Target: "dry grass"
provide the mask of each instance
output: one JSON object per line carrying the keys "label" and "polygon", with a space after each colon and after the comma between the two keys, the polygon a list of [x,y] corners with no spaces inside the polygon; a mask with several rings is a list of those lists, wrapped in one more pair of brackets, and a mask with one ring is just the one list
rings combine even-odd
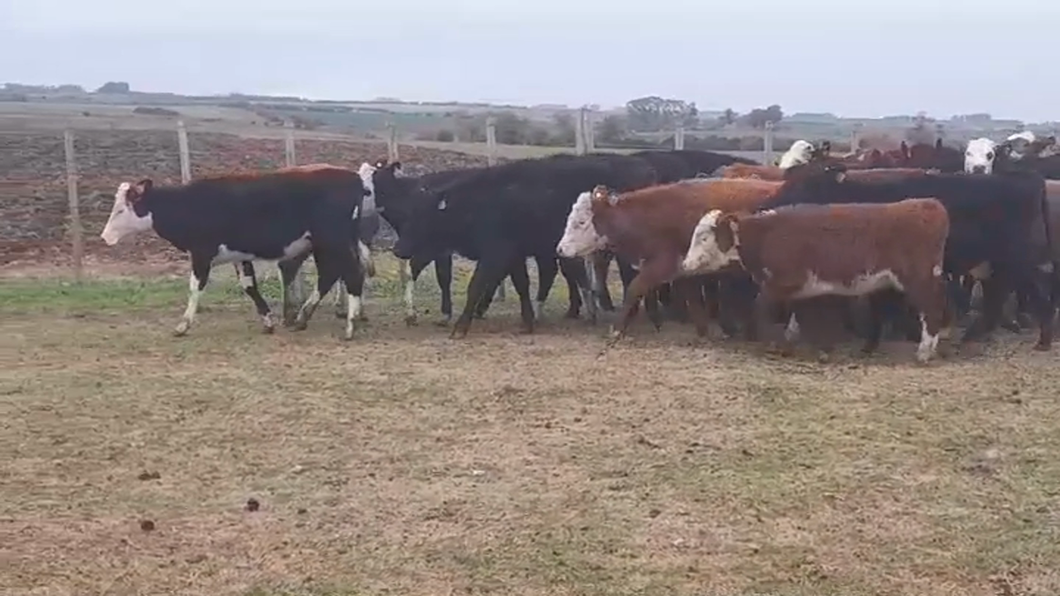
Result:
{"label": "dry grass", "polygon": [[[693,347],[690,329],[669,324],[660,335],[639,325],[632,339],[600,356],[602,330],[558,320],[564,299],[552,299],[551,318],[534,336],[519,336],[510,298],[456,343],[427,321],[412,330],[400,323],[392,279],[379,283],[362,336],[347,345],[336,339],[342,325],[324,308],[306,333],[258,334],[251,307],[222,270],[203,302],[208,308],[187,339],[168,336],[183,306],[183,280],[97,282],[78,289],[46,281],[7,280],[0,289],[0,589],[5,594],[503,594],[970,595],[1060,593],[1060,478],[1056,355],[1030,353],[1030,338],[1005,335],[982,356],[957,356],[924,369],[911,364],[913,345],[890,346],[889,354],[866,360],[844,355],[831,365],[763,357],[749,348],[709,342]],[[260,501],[260,511],[245,511],[249,497]]]}

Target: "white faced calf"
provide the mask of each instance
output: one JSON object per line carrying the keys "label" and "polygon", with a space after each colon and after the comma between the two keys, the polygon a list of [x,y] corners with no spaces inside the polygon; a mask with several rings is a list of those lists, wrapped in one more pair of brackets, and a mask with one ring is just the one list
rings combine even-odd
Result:
{"label": "white faced calf", "polygon": [[192,267],[187,308],[175,334],[184,335],[192,325],[213,264],[234,263],[245,291],[255,304],[267,333],[275,329],[269,308],[257,288],[252,261],[258,260],[297,264],[311,253],[318,267],[318,285],[300,309],[293,323],[295,330],[305,329],[320,300],[340,278],[349,292],[345,339],[353,337],[355,319],[361,316],[364,275],[357,245],[360,209],[365,190],[359,175],[347,169],[320,165],[310,169],[269,173],[253,176],[233,176],[199,180],[180,187],[155,187],[149,178],[136,184],[122,183],[116,193],[111,215],[100,237],[110,246],[127,237],[151,230],[183,252],[190,253]]}

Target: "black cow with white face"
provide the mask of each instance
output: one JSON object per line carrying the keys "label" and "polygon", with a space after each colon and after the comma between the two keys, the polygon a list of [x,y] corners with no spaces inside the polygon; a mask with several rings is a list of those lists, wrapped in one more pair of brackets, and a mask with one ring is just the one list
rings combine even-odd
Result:
{"label": "black cow with white face", "polygon": [[228,176],[200,179],[181,186],[158,187],[149,179],[119,185],[112,211],[101,237],[110,246],[130,236],[151,230],[191,257],[188,306],[174,333],[184,335],[194,322],[200,298],[214,265],[233,262],[245,292],[255,304],[267,334],[275,330],[271,312],[258,290],[252,261],[259,260],[293,264],[292,272],[311,253],[319,270],[317,286],[301,307],[294,322],[295,330],[304,330],[323,296],[341,279],[348,294],[345,339],[353,338],[355,323],[361,312],[364,274],[358,248],[360,216],[365,189],[359,174],[343,168],[320,165],[309,168],[244,176]]}

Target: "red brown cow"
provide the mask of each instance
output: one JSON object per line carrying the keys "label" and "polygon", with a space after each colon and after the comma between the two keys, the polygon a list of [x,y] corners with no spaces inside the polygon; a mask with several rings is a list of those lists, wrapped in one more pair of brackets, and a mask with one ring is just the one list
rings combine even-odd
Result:
{"label": "red brown cow", "polygon": [[570,257],[588,254],[608,247],[633,262],[640,262],[639,271],[627,288],[621,321],[617,329],[618,337],[624,334],[634,313],[634,307],[647,292],[658,285],[676,280],[677,291],[683,294],[688,304],[689,314],[700,336],[707,333],[707,318],[704,313],[698,280],[677,278],[696,274],[681,271],[681,262],[694,228],[702,216],[712,209],[731,211],[752,211],[781,187],[781,183],[761,180],[697,179],[646,188],[616,195],[604,186],[596,186],[591,193],[583,193],[572,208],[564,235],[557,246],[557,251],[561,256]]}
{"label": "red brown cow", "polygon": [[[943,256],[950,225],[946,210],[939,201],[929,198],[915,198],[887,204],[842,204],[789,206],[754,214],[728,213],[721,209],[713,209],[698,222],[682,266],[685,271],[716,271],[739,263],[761,287],[757,303],[759,316],[776,303],[827,295],[858,296],[889,288],[904,292],[920,314],[921,338],[916,358],[924,363],[935,354],[939,337],[946,320],[946,298],[943,277]],[[878,343],[881,322],[875,320],[869,341]]]}

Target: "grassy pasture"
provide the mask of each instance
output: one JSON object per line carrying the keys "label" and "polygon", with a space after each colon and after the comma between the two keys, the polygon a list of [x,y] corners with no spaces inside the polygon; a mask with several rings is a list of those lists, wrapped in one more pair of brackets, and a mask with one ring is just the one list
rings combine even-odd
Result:
{"label": "grassy pasture", "polygon": [[[420,282],[421,325],[404,326],[394,263],[382,258],[366,309],[370,320],[352,343],[340,342],[341,324],[326,301],[306,332],[263,335],[229,268],[218,269],[188,338],[170,337],[185,302],[184,277],[99,279],[77,286],[52,278],[6,278],[0,284],[0,592],[6,594],[194,594],[258,596],[364,594],[674,594],[818,596],[1060,594],[1060,374],[1056,355],[1031,353],[1031,338],[1001,333],[994,344],[922,368],[912,364],[913,344],[895,344],[871,359],[843,350],[832,364],[767,356],[754,347],[718,340],[694,341],[691,329],[671,323],[658,333],[639,323],[628,340],[601,354],[605,326],[562,320],[566,288],[559,282],[536,335],[519,335],[514,291],[458,342],[432,323],[438,300],[429,269]],[[460,309],[468,269],[461,267],[454,288]],[[278,290],[272,280],[265,288],[274,304]]]}

